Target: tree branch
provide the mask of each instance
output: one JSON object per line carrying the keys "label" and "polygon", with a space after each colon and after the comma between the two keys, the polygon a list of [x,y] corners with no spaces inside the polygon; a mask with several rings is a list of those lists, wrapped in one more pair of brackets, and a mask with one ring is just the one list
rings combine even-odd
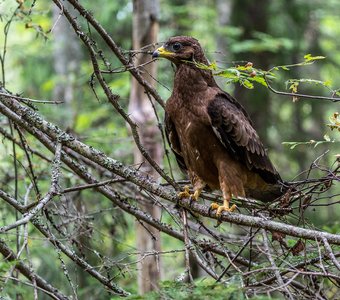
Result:
{"label": "tree branch", "polygon": [[[133,64],[125,57],[121,49],[117,45],[111,37],[101,25],[78,1],[72,0],[67,1],[89,22],[102,38],[109,48],[114,52],[117,57],[121,62],[127,69],[145,89],[146,91],[150,93],[159,104],[164,108],[165,106],[163,99],[159,95],[155,89],[141,76],[139,70],[135,68]],[[52,0],[60,9],[64,9],[63,8],[58,0]]]}
{"label": "tree branch", "polygon": [[234,213],[223,213],[221,217],[217,218],[215,214],[211,216],[209,207],[197,203],[193,203],[190,199],[178,199],[176,193],[160,186],[159,184],[138,171],[130,167],[124,166],[122,163],[107,156],[98,150],[79,141],[72,136],[63,131],[57,126],[46,121],[36,112],[27,107],[23,106],[14,99],[1,98],[0,111],[7,116],[20,125],[22,120],[26,121],[49,136],[53,140],[58,140],[62,141],[64,145],[93,161],[112,172],[141,187],[149,192],[174,203],[178,204],[203,216],[237,224],[279,232],[296,237],[308,239],[314,241],[316,237],[320,242],[324,236],[330,244],[340,244],[340,235],[308,229],[298,227],[258,217],[250,216]]}

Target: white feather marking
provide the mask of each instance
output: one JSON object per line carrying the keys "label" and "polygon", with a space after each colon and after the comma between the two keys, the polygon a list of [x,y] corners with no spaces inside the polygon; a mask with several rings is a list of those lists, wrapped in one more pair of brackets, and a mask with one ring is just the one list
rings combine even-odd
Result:
{"label": "white feather marking", "polygon": [[217,137],[223,145],[225,148],[226,146],[222,139],[221,135],[216,127],[212,126],[214,132]]}
{"label": "white feather marking", "polygon": [[196,160],[198,160],[200,156],[200,154],[198,150],[196,149],[195,148],[195,153],[197,156],[196,155]]}

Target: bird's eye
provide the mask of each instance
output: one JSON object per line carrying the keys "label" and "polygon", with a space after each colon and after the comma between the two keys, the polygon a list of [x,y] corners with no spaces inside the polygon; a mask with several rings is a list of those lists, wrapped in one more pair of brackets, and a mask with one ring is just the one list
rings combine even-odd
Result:
{"label": "bird's eye", "polygon": [[172,48],[173,48],[174,51],[179,51],[182,47],[182,45],[181,44],[177,42],[178,43],[173,44]]}

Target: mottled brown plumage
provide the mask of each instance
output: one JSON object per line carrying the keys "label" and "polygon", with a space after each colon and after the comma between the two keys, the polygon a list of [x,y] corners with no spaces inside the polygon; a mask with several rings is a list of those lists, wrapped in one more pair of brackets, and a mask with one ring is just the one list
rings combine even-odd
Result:
{"label": "mottled brown plumage", "polygon": [[[175,155],[180,168],[188,174],[195,191],[191,197],[197,199],[202,189],[207,185],[212,189],[221,189],[224,200],[223,207],[213,203],[212,208],[217,208],[217,215],[221,214],[223,210],[233,211],[237,206],[228,207],[231,197],[250,197],[265,201],[272,201],[283,193],[280,183],[281,179],[268,157],[265,149],[246,111],[233,97],[219,88],[215,81],[211,72],[197,67],[195,63],[209,64],[198,41],[191,37],[179,36],[171,38],[161,47],[154,52],[153,57],[165,57],[174,63],[176,67],[173,92],[166,105],[165,114],[166,133],[171,147]],[[184,192],[180,193],[181,197],[191,196],[187,187]]]}

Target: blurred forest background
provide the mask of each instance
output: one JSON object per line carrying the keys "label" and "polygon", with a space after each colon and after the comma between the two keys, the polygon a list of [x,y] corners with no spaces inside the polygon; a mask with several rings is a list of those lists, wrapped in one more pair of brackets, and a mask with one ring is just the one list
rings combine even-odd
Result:
{"label": "blurred forest background", "polygon": [[[332,96],[332,92],[340,87],[340,2],[335,0],[259,0],[161,0],[152,6],[159,25],[158,45],[175,35],[189,35],[198,39],[210,61],[215,61],[221,69],[252,62],[257,69],[268,70],[275,66],[295,64],[303,61],[306,54],[321,55],[327,57],[311,65],[275,71],[276,78],[271,84],[276,90],[289,92],[288,79],[316,79],[327,84],[301,83],[298,92],[309,95]],[[34,104],[45,119],[73,135],[78,139],[126,165],[138,168],[142,160],[136,153],[134,138],[123,117],[114,111],[93,76],[93,67],[87,50],[64,17],[60,15],[60,9],[51,1],[1,0],[0,5],[0,48],[2,73],[0,79],[7,91],[28,98],[64,102],[60,104]],[[304,180],[312,163],[316,161],[322,172],[315,171],[309,178],[316,178],[336,166],[336,156],[340,154],[339,133],[327,126],[335,112],[339,110],[339,104],[332,101],[300,98],[292,102],[292,97],[276,95],[260,84],[250,90],[219,76],[218,81],[221,87],[236,97],[249,112],[275,166],[286,181]],[[61,195],[56,204],[49,203],[47,228],[59,232],[59,239],[64,241],[98,270],[128,292],[138,295],[137,262],[140,258],[136,241],[136,218],[124,213],[99,193],[84,189]],[[15,228],[1,234],[1,238],[16,254],[26,240],[23,260],[38,274],[72,299],[108,299],[113,298],[99,282],[86,273],[56,248],[32,226]],[[6,133],[19,141],[23,133],[30,148],[53,160],[53,155],[41,148],[39,142],[22,130],[18,132],[15,125],[9,126],[7,117],[0,114],[0,189],[29,204],[49,189],[51,163],[34,154],[31,160],[39,185],[38,189],[32,182],[25,152],[6,138]],[[81,0],[80,2],[105,29],[127,57],[133,58],[145,44],[135,47],[133,36],[134,3],[128,0],[98,1]],[[135,119],[131,96],[132,83],[131,76],[86,21],[67,1],[62,1],[71,14],[76,16],[82,30],[96,42],[95,47],[103,58],[100,68],[117,71],[103,76],[113,93],[119,95],[119,105]],[[340,191],[338,185],[315,206],[307,207],[300,225],[307,223],[316,228],[332,233],[340,232],[339,211]],[[185,271],[185,254],[183,242],[162,233],[161,238],[162,281],[168,284],[182,276]],[[44,299],[48,297],[39,291],[35,296],[32,286],[20,283],[26,281],[13,269],[14,263],[0,260],[0,299]],[[174,69],[167,60],[158,60],[153,66],[157,65],[156,81],[148,78],[163,99],[167,99],[171,92]],[[5,226],[20,218],[17,211],[1,200],[0,211],[0,225]],[[64,188],[80,185],[84,183],[65,167],[61,184]],[[214,231],[225,235],[246,233],[235,225],[223,224]],[[169,154],[171,170],[176,180],[184,180],[183,174],[179,171],[173,156]],[[169,153],[161,141],[161,167],[169,174],[169,164],[164,153]],[[203,271],[192,271],[203,288],[210,282]],[[333,278],[336,283],[322,299],[335,299],[340,282]],[[162,123],[164,113],[161,105],[155,104],[159,119],[155,123]],[[161,221],[172,223],[172,215],[162,212]],[[101,180],[110,180],[104,170],[96,171]],[[154,178],[165,185],[164,180],[156,172]],[[150,53],[157,45],[142,49]],[[227,299],[221,290],[215,291],[223,299]],[[163,299],[176,299],[170,292]],[[284,293],[273,297],[290,297]],[[154,139],[162,141],[158,132]],[[172,287],[179,292],[179,286]],[[127,196],[130,188],[127,184]]]}

